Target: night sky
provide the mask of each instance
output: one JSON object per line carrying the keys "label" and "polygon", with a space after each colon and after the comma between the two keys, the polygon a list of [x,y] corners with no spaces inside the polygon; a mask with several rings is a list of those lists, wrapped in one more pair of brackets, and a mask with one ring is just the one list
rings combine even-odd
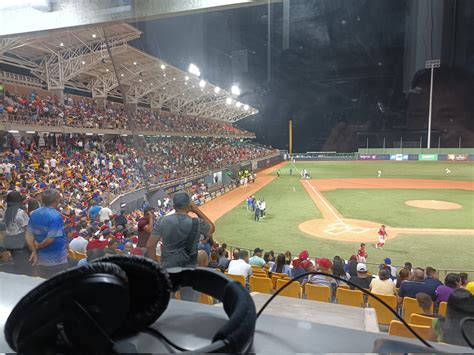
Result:
{"label": "night sky", "polygon": [[[242,91],[240,101],[257,107],[261,113],[238,122],[239,126],[256,132],[258,141],[282,149],[288,148],[288,120],[292,117],[294,124],[294,151],[318,151],[326,148],[325,143],[334,127],[351,125],[365,129],[388,132],[406,127],[407,113],[407,92],[403,90],[403,76],[408,7],[410,0],[291,0],[289,49],[283,50],[283,4],[272,4],[269,18],[266,5],[177,17],[137,24],[144,34],[134,45],[186,71],[190,62],[199,66],[205,79],[228,90],[233,83],[238,83]],[[472,49],[474,14],[474,1],[458,0],[457,26],[464,30],[464,37],[455,39]],[[461,65],[473,67],[474,53],[465,50],[462,56],[456,59]],[[267,25],[269,20],[271,25],[270,48],[271,67],[269,72],[267,51],[268,47]],[[347,150],[358,148],[347,145]]]}

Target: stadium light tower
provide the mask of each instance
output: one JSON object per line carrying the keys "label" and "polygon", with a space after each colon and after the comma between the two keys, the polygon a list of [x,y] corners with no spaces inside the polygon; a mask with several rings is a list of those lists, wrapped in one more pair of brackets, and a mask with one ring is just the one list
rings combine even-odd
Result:
{"label": "stadium light tower", "polygon": [[198,77],[200,77],[201,74],[200,69],[194,64],[192,63],[189,65],[188,72]]}
{"label": "stadium light tower", "polygon": [[428,126],[427,148],[430,149],[431,147],[431,133],[432,113],[432,109],[433,103],[432,103],[434,79],[434,69],[440,67],[440,60],[438,59],[436,60],[430,60],[425,62],[425,68],[427,69],[431,69],[430,91],[429,107]]}
{"label": "stadium light tower", "polygon": [[206,86],[206,82],[203,80],[201,80],[199,84],[200,87],[203,88]]}
{"label": "stadium light tower", "polygon": [[229,105],[232,103],[232,100],[229,96],[226,100],[226,104]]}
{"label": "stadium light tower", "polygon": [[231,88],[231,93],[236,96],[240,96],[241,92],[239,87],[237,85],[233,85]]}

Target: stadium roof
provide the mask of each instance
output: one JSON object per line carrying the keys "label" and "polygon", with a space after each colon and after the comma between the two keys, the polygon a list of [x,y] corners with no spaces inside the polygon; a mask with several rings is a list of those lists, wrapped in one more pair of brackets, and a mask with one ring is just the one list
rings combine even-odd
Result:
{"label": "stadium roof", "polygon": [[[85,27],[64,31],[50,31],[39,34],[4,38],[0,38],[0,62],[30,70],[32,74],[42,80],[49,90],[69,88],[92,92],[93,97],[114,97],[121,98],[117,76],[126,91],[128,101],[132,103],[145,103],[156,109],[164,109],[184,114],[193,115],[214,119],[234,122],[250,115],[258,113],[256,109],[238,101],[232,94],[193,75],[182,71],[128,44],[129,41],[139,38],[142,33],[130,24],[119,23],[100,27]],[[107,43],[112,54],[113,64],[107,50]],[[114,72],[114,63],[118,74]]]}

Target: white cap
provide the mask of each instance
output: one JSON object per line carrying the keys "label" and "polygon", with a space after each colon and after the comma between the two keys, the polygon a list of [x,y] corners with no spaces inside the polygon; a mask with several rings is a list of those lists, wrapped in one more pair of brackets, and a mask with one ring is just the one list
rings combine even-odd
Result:
{"label": "white cap", "polygon": [[366,265],[363,263],[358,263],[357,266],[357,272],[366,272],[368,271]]}

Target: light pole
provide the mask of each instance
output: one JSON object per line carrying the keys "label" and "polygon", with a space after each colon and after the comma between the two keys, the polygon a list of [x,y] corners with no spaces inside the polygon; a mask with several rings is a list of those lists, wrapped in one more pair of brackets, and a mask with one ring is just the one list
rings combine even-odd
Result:
{"label": "light pole", "polygon": [[431,133],[432,111],[432,102],[433,90],[434,72],[434,68],[439,68],[440,66],[440,61],[439,59],[437,60],[430,60],[425,62],[425,69],[431,69],[430,91],[429,109],[428,126],[427,148],[430,149],[431,145]]}

